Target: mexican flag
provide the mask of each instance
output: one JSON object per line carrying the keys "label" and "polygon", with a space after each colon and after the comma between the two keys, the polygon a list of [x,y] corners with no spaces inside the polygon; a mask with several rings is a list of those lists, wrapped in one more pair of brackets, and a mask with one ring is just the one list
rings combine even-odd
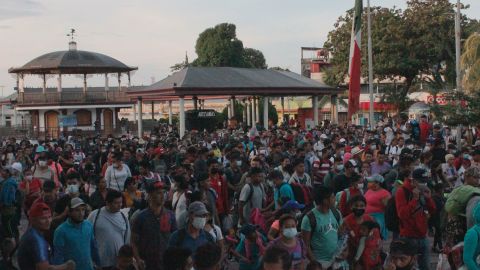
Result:
{"label": "mexican flag", "polygon": [[351,119],[352,115],[356,113],[359,108],[360,90],[361,64],[361,28],[362,22],[363,0],[355,0],[355,5],[353,23],[352,28],[350,49],[349,64],[349,79],[350,77],[349,86],[348,111],[348,119],[352,120]]}

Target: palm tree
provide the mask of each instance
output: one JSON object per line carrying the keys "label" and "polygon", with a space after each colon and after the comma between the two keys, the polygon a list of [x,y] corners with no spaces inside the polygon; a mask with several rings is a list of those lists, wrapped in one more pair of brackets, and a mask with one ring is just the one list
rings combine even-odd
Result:
{"label": "palm tree", "polygon": [[461,57],[461,64],[462,70],[465,74],[463,80],[464,89],[470,93],[474,91],[480,90],[480,33],[477,32],[472,34],[466,41],[464,47],[464,52]]}

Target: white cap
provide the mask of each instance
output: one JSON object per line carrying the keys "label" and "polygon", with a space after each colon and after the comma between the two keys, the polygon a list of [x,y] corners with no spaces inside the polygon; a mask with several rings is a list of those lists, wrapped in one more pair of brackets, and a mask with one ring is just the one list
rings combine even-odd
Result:
{"label": "white cap", "polygon": [[20,172],[24,171],[22,169],[22,164],[18,162],[14,162],[11,166],[11,169],[13,169],[19,172]]}
{"label": "white cap", "polygon": [[329,137],[325,134],[321,134],[320,137],[320,139],[326,139]]}

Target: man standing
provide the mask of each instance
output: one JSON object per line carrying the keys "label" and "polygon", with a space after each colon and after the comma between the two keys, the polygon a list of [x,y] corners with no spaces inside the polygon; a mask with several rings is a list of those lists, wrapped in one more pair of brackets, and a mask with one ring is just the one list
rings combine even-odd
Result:
{"label": "man standing", "polygon": [[334,254],[337,249],[339,230],[342,223],[341,215],[336,209],[332,208],[335,202],[335,197],[331,189],[321,186],[315,190],[315,196],[316,207],[303,218],[301,226],[302,235],[307,248],[307,256],[310,261],[317,261],[322,265],[322,269],[326,269],[330,267],[333,262]]}
{"label": "man standing", "polygon": [[93,225],[95,239],[98,245],[100,260],[100,266],[104,269],[110,269],[116,265],[116,259],[120,248],[124,245],[130,243],[130,227],[127,217],[120,211],[122,204],[122,193],[115,190],[109,190],[106,196],[106,206],[99,209],[95,210],[89,215],[88,219]]}
{"label": "man standing", "polygon": [[425,270],[430,269],[429,254],[429,245],[427,237],[428,229],[428,218],[435,210],[435,204],[431,197],[431,193],[426,184],[428,180],[426,170],[422,169],[415,169],[412,174],[412,179],[408,179],[404,181],[403,187],[398,189],[395,196],[397,212],[400,219],[400,237],[411,240],[419,248],[418,264],[420,269]]}
{"label": "man standing", "polygon": [[76,264],[76,270],[93,270],[95,265],[99,265],[100,260],[99,259],[98,252],[94,236],[92,224],[84,219],[86,204],[79,197],[71,199],[68,210],[68,219],[57,228],[54,234],[54,260],[55,264],[62,264],[69,260],[73,260]]}
{"label": "man standing", "polygon": [[140,212],[136,218],[132,221],[132,245],[134,252],[134,256],[141,269],[151,270],[154,269],[162,269],[163,261],[163,254],[167,248],[168,241],[172,232],[176,230],[176,221],[174,213],[164,208],[164,194],[165,188],[162,182],[156,182],[147,186],[148,200],[148,208]]}
{"label": "man standing", "polygon": [[263,170],[260,168],[255,167],[250,169],[249,174],[250,179],[251,183],[246,184],[242,189],[240,194],[239,201],[239,224],[242,225],[250,222],[250,216],[254,208],[263,209],[265,199],[266,195],[263,185],[261,184],[264,180],[265,176]]}
{"label": "man standing", "polygon": [[169,247],[178,247],[185,248],[189,249],[192,253],[196,252],[197,248],[209,242],[214,242],[212,237],[210,233],[206,232],[204,229],[207,219],[208,212],[206,208],[204,203],[197,201],[190,204],[188,208],[188,223],[186,227],[175,232],[171,236],[168,243]]}
{"label": "man standing", "polygon": [[51,220],[51,212],[49,207],[44,203],[34,203],[28,213],[30,225],[31,225],[22,237],[18,247],[18,263],[21,270],[75,270],[75,262],[70,260],[63,264],[59,265],[51,265],[52,255],[52,251],[44,236],[45,233],[49,231]]}

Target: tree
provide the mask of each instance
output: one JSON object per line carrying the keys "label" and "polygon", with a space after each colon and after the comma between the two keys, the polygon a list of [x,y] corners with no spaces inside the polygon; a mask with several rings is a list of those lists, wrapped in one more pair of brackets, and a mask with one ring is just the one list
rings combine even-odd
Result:
{"label": "tree", "polygon": [[463,72],[464,72],[463,85],[466,91],[471,92],[480,90],[480,33],[474,33],[469,37],[465,43],[464,48],[464,52],[461,58],[461,64]]}
{"label": "tree", "polygon": [[266,62],[263,53],[258,50],[250,48],[244,48],[242,41],[237,38],[236,33],[236,28],[235,24],[224,23],[216,25],[214,28],[209,28],[202,32],[197,39],[195,48],[198,58],[194,60],[192,64],[195,66],[228,67],[267,68]]}

